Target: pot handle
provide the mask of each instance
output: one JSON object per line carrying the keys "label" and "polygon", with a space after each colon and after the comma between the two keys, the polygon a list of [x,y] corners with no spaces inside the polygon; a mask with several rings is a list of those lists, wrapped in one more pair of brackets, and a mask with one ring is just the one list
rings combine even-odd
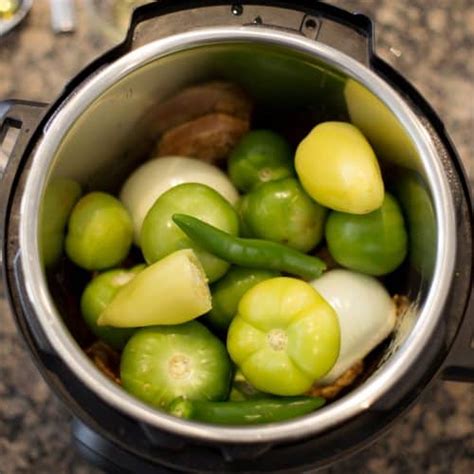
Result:
{"label": "pot handle", "polygon": [[4,177],[7,173],[7,165],[10,166],[10,163],[16,161],[23,153],[30,138],[31,134],[45,110],[46,104],[37,102],[18,100],[7,100],[0,103],[0,177]]}
{"label": "pot handle", "polygon": [[[20,100],[8,100],[6,101],[0,101],[0,232],[4,229],[8,202],[15,176],[23,155],[30,140],[32,134],[44,113],[46,109],[46,104]],[[3,259],[3,252],[0,248],[0,267]]]}
{"label": "pot handle", "polygon": [[464,317],[450,352],[447,357],[442,370],[442,378],[450,381],[467,382],[474,383],[474,288],[471,282],[471,291]]}
{"label": "pot handle", "polygon": [[11,187],[22,157],[29,142],[32,134],[44,113],[46,109],[46,104],[37,102],[18,100],[7,100],[5,101],[0,101],[0,180],[1,184],[0,191],[0,216],[3,222],[5,209]]}

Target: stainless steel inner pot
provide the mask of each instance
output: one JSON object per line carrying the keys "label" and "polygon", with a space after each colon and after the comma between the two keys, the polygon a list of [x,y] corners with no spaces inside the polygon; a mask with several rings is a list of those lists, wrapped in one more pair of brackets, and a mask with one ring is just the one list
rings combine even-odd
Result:
{"label": "stainless steel inner pot", "polygon": [[[119,410],[147,424],[172,433],[205,441],[248,443],[297,439],[314,435],[346,421],[372,406],[379,398],[402,382],[429,344],[434,330],[441,318],[453,275],[456,243],[453,203],[441,161],[427,131],[404,101],[388,84],[362,64],[333,48],[290,32],[252,27],[220,27],[201,29],[160,39],[135,50],[95,73],[70,97],[63,103],[50,120],[35,150],[21,203],[20,246],[26,289],[40,325],[50,343],[67,365],[85,385],[102,399]],[[230,78],[243,85],[260,104],[282,110],[287,106],[309,106],[322,111],[330,118],[350,120],[362,130],[372,143],[382,164],[386,181],[404,173],[415,174],[420,183],[424,198],[417,200],[417,216],[421,215],[424,227],[430,228],[431,240],[422,245],[412,235],[409,259],[397,290],[409,294],[413,304],[400,321],[397,332],[377,368],[364,383],[339,400],[301,419],[260,427],[220,427],[189,422],[169,416],[135,399],[100,373],[86,356],[67,329],[55,302],[51,297],[39,256],[38,222],[44,190],[51,176],[73,177],[90,189],[116,190],[128,172],[142,159],[149,146],[150,123],[146,120],[151,107],[187,85],[215,77]],[[412,211],[403,200],[406,214]]]}

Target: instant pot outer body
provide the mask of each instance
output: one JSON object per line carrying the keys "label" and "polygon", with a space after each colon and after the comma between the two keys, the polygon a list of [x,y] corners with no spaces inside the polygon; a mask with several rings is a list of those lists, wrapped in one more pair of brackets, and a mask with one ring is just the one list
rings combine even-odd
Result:
{"label": "instant pot outer body", "polygon": [[[473,247],[472,238],[472,199],[462,166],[439,118],[417,91],[372,52],[372,26],[369,19],[314,1],[283,2],[162,1],[136,9],[126,40],[82,71],[51,106],[14,100],[0,104],[0,139],[13,127],[20,133],[2,175],[0,198],[3,239],[3,268],[6,287],[17,323],[41,374],[74,415],[74,442],[86,458],[111,472],[300,472],[328,464],[363,447],[382,434],[409,407],[436,376],[473,381],[472,327],[474,306],[472,284]],[[403,317],[390,344],[382,348],[368,376],[360,386],[311,416],[285,423],[251,428],[219,428],[174,419],[132,399],[96,370],[79,348],[80,339],[65,316],[72,303],[66,299],[52,298],[39,262],[37,236],[38,216],[45,185],[55,175],[73,177],[89,188],[116,191],[126,174],[148,153],[150,106],[189,84],[215,77],[234,80],[244,87],[268,113],[262,120],[271,127],[276,112],[291,115],[304,106],[310,120],[350,120],[366,134],[381,159],[388,187],[400,197],[411,236],[409,262],[386,285],[409,296],[413,304]]]}

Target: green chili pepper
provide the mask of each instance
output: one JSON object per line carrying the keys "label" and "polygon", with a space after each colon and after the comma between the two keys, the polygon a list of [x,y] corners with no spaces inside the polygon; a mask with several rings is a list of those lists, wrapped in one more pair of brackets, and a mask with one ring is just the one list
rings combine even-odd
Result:
{"label": "green chili pepper", "polygon": [[319,277],[326,268],[326,264],[319,258],[307,255],[279,243],[256,239],[245,239],[232,236],[194,217],[182,214],[173,214],[173,221],[195,242],[209,252],[230,263],[245,267],[280,271],[310,279]]}
{"label": "green chili pepper", "polygon": [[325,405],[325,399],[320,397],[290,397],[288,398],[272,398],[256,400],[217,402],[179,398],[175,399],[168,407],[168,411],[175,416],[182,418],[198,421],[217,424],[240,425],[277,422],[305,415]]}

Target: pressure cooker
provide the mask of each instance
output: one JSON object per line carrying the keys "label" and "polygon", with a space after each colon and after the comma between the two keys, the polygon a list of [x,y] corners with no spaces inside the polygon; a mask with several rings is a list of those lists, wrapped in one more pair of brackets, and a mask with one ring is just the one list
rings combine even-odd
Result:
{"label": "pressure cooker", "polygon": [[[465,171],[439,117],[412,85],[373,52],[373,26],[369,18],[314,1],[244,1],[233,4],[218,0],[193,1],[163,0],[135,9],[126,39],[78,73],[52,105],[13,100],[0,103],[0,140],[13,128],[19,133],[7,161],[0,164],[1,187],[0,192],[3,278],[16,323],[42,376],[73,414],[73,441],[85,458],[111,472],[300,472],[324,466],[371,443],[405,412],[435,377],[474,381],[473,331],[473,204]],[[150,107],[189,85],[215,78],[231,79],[243,87],[272,116],[292,110],[306,110],[322,118],[347,120],[358,126],[371,143],[400,200],[409,229],[410,245],[408,261],[390,283],[413,302],[400,320],[392,339],[381,347],[362,383],[334,402],[309,415],[289,421],[250,427],[218,426],[174,418],[133,398],[101,373],[83,353],[79,335],[70,322],[71,299],[59,297],[49,283],[39,257],[38,224],[45,187],[56,175],[73,178],[88,188],[114,191],[145,154],[150,123],[143,118]],[[73,291],[74,281],[65,274],[63,285]]]}

